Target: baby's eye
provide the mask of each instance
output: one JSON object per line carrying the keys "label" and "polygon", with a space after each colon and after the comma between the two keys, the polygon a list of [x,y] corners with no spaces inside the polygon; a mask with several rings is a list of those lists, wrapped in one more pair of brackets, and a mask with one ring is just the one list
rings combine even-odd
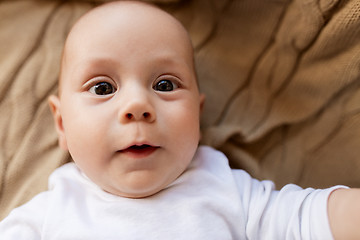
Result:
{"label": "baby's eye", "polygon": [[154,90],[159,91],[172,91],[178,88],[179,86],[175,83],[173,82],[175,81],[167,80],[163,79],[165,80],[161,80],[156,83],[153,87]]}
{"label": "baby's eye", "polygon": [[99,82],[90,88],[89,91],[90,92],[97,95],[108,95],[114,93],[116,91],[115,87],[111,84],[107,82]]}

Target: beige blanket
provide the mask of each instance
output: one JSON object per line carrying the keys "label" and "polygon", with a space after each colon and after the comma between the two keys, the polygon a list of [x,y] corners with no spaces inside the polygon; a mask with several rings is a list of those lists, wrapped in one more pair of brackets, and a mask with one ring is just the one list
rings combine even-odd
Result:
{"label": "beige blanket", "polygon": [[[335,184],[343,184],[360,187],[360,2],[356,0],[275,0],[271,1],[253,0],[153,0],[182,21],[190,33],[195,45],[199,79],[202,91],[208,96],[201,123],[203,132],[202,142],[213,146],[225,152],[229,156],[232,167],[245,169],[255,177],[274,180],[278,187],[291,182],[302,186],[325,187]],[[37,193],[47,188],[47,178],[55,168],[71,159],[57,147],[57,138],[47,103],[48,94],[56,93],[60,54],[67,33],[75,20],[94,6],[94,1],[59,1],[14,0],[0,2],[0,219],[6,216],[10,210],[28,200]]]}

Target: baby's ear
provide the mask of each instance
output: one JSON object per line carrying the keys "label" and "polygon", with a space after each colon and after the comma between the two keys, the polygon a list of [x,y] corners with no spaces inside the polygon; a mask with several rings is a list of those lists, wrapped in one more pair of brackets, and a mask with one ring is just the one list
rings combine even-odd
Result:
{"label": "baby's ear", "polygon": [[59,145],[62,149],[67,151],[68,150],[65,133],[64,132],[62,117],[60,109],[60,100],[57,96],[53,95],[51,95],[48,99],[49,104],[53,117],[55,124],[56,130],[58,134],[58,137]]}

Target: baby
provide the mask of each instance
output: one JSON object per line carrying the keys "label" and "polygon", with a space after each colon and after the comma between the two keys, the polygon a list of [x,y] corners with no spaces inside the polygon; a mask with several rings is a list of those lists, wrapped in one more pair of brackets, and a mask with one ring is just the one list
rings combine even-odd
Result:
{"label": "baby", "polygon": [[225,156],[212,148],[198,145],[200,135],[199,120],[204,98],[199,92],[194,66],[193,49],[188,34],[182,25],[169,14],[151,5],[133,1],[122,1],[104,4],[89,12],[76,23],[68,36],[63,53],[59,90],[59,96],[51,96],[49,100],[59,138],[59,144],[64,150],[69,151],[74,161],[57,169],[49,178],[49,190],[36,196],[28,203],[16,209],[0,223],[0,235],[2,240],[37,239],[157,239],[195,239],[199,240],[210,239],[222,240],[233,239],[337,239],[359,238],[360,230],[357,226],[360,218],[359,190],[336,187],[324,190],[304,189],[294,185],[288,185],[276,192],[272,182],[254,180],[243,170],[231,170]]}

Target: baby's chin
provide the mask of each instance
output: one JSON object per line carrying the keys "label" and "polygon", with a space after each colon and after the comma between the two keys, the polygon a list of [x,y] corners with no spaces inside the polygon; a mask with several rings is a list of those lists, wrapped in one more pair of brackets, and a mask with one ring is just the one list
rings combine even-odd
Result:
{"label": "baby's chin", "polygon": [[103,188],[104,191],[113,195],[126,198],[138,199],[150,197],[158,193],[164,189],[163,187],[159,188],[155,188],[151,190],[134,189],[130,191],[131,190],[124,191],[123,189],[122,191],[117,189],[111,188]]}
{"label": "baby's chin", "polygon": [[99,174],[87,175],[91,181],[98,186],[104,191],[113,195],[128,198],[145,198],[157,194],[161,191],[169,187],[184,171],[182,168],[170,169],[171,171],[166,172],[165,170],[156,168],[154,169],[150,169],[124,172],[122,171],[110,171],[105,174]]}
{"label": "baby's chin", "polygon": [[124,185],[124,178],[123,181],[115,182],[118,184],[96,184],[106,192],[117,196],[136,199],[149,197],[154,195],[160,192],[169,186],[175,179],[166,179],[168,180],[160,179],[163,181],[155,181],[152,179],[147,178],[139,181],[131,181]]}

